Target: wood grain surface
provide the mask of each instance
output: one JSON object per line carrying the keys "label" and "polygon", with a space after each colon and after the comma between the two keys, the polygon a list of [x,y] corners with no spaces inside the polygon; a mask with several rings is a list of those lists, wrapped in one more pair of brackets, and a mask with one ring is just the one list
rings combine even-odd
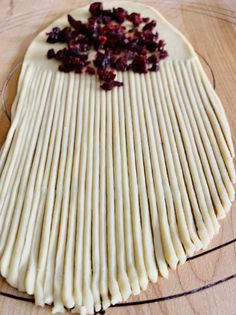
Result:
{"label": "wood grain surface", "polygon": [[[139,315],[143,314],[150,315],[162,314],[171,315],[182,315],[201,314],[208,315],[225,314],[236,315],[236,203],[233,204],[232,210],[223,222],[219,235],[215,238],[208,249],[194,257],[178,268],[176,272],[171,271],[168,280],[160,278],[157,285],[150,285],[147,291],[136,297],[131,298],[128,303],[109,309],[105,314],[114,315]],[[203,0],[199,1],[183,0],[158,1],[144,0],[142,1],[156,8],[188,38],[197,52],[206,71],[223,103],[231,128],[234,141],[236,140],[236,74],[236,0]],[[81,0],[0,0],[0,90],[4,88],[4,83],[16,65],[21,62],[27,47],[36,34],[54,19],[74,8],[85,5],[89,1]],[[32,298],[13,289],[2,279],[0,279],[0,315],[39,315],[50,314],[50,308],[43,309],[35,306],[32,302]],[[17,78],[19,73],[20,66],[11,78],[4,94],[8,110],[8,112],[15,94]],[[0,146],[2,145],[7,134],[10,124],[4,111],[0,109]],[[132,303],[139,302],[138,306]]]}

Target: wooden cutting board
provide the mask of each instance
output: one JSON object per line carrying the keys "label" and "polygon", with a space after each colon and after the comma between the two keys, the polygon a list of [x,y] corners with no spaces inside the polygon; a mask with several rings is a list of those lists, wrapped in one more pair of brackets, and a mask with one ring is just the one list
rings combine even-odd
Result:
{"label": "wooden cutting board", "polygon": [[[232,210],[223,222],[219,235],[214,239],[209,248],[189,260],[175,272],[171,271],[168,280],[160,278],[157,285],[150,285],[148,290],[137,297],[131,298],[128,303],[109,309],[105,314],[116,315],[142,315],[160,314],[173,315],[185,315],[198,314],[211,315],[236,314],[236,203],[233,204]],[[160,1],[144,0],[142,1],[156,8],[188,38],[195,48],[206,71],[223,103],[231,128],[233,139],[236,139],[236,74],[236,0],[204,0],[200,1],[180,0]],[[27,47],[36,34],[54,19],[76,7],[85,5],[89,1],[69,0],[34,0],[0,0],[0,89],[4,88],[4,83],[15,66],[21,62]],[[15,290],[6,284],[5,280],[0,278],[0,315],[36,315],[50,314],[50,308],[43,309],[35,306],[32,302],[32,298]],[[15,93],[20,67],[18,67],[11,78],[4,94],[8,110],[10,109]],[[2,108],[0,114],[0,148],[7,134],[10,124]]]}

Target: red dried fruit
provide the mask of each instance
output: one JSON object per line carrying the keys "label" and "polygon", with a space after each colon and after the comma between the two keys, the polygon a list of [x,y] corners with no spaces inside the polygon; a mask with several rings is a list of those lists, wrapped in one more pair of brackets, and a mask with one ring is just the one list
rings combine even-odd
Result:
{"label": "red dried fruit", "polygon": [[71,28],[70,27],[66,27],[62,29],[59,33],[58,38],[58,42],[65,43],[69,41],[73,36],[74,35]]}
{"label": "red dried fruit", "polygon": [[128,60],[132,60],[134,56],[134,52],[130,50],[128,50],[126,54],[125,52],[125,55],[127,59]]}
{"label": "red dried fruit", "polygon": [[157,50],[158,46],[158,44],[154,41],[146,41],[145,43],[146,47],[149,51],[150,52],[155,52]]}
{"label": "red dried fruit", "polygon": [[109,61],[110,57],[109,54],[101,53],[103,52],[98,52],[96,55],[96,57],[94,61],[94,65],[98,68],[102,69],[106,69],[109,65]]}
{"label": "red dried fruit", "polygon": [[77,20],[76,20],[70,15],[67,16],[69,24],[74,28],[74,29],[79,31],[81,29],[82,23],[81,21]]}
{"label": "red dried fruit", "polygon": [[114,82],[114,86],[119,87],[123,86],[123,82],[115,81]]}
{"label": "red dried fruit", "polygon": [[50,59],[54,58],[55,57],[55,53],[54,49],[50,49],[47,53],[47,58]]}
{"label": "red dried fruit", "polygon": [[111,22],[113,18],[113,14],[111,10],[103,10],[102,13],[102,22],[105,24],[107,24]]}
{"label": "red dried fruit", "polygon": [[143,27],[143,31],[148,30],[154,30],[152,29],[156,27],[156,21],[152,20],[152,21],[148,23]]}
{"label": "red dried fruit", "polygon": [[164,58],[168,57],[168,52],[164,50],[162,51],[160,51],[159,55],[159,59],[166,59]]}
{"label": "red dried fruit", "polygon": [[151,19],[148,17],[145,18],[143,18],[143,22],[146,23]]}
{"label": "red dried fruit", "polygon": [[103,10],[103,4],[100,2],[95,2],[91,4],[89,8],[89,12],[90,12],[92,16],[100,16]]}
{"label": "red dried fruit", "polygon": [[153,55],[155,54],[152,55],[148,57],[148,62],[153,64],[157,64],[159,61],[159,57],[158,59],[157,55]]}
{"label": "red dried fruit", "polygon": [[128,16],[128,20],[132,22],[134,25],[135,26],[139,26],[143,21],[143,20],[140,14],[138,13],[132,13]]}
{"label": "red dried fruit", "polygon": [[111,90],[115,87],[118,87],[123,86],[123,83],[118,81],[106,81],[104,82],[99,86],[103,89],[107,91]]}
{"label": "red dried fruit", "polygon": [[136,55],[134,59],[133,58],[132,66],[132,70],[137,73],[146,73],[148,70],[148,62],[146,56],[142,56]]}
{"label": "red dried fruit", "polygon": [[113,71],[101,70],[99,68],[98,73],[99,79],[105,81],[113,81],[115,79],[116,75]]}
{"label": "red dried fruit", "polygon": [[60,61],[64,60],[67,55],[67,49],[65,48],[56,52],[55,59]]}
{"label": "red dried fruit", "polygon": [[159,40],[158,44],[158,48],[159,50],[163,48],[164,48],[164,47],[166,44],[164,40]]}
{"label": "red dried fruit", "polygon": [[95,69],[89,66],[88,65],[86,69],[86,73],[88,73],[90,75],[95,75],[96,72]]}
{"label": "red dried fruit", "polygon": [[151,32],[153,31],[148,29],[146,30],[144,30],[142,34],[142,38],[143,36],[144,40],[149,41],[156,41],[158,38],[158,33],[153,34],[155,33]]}
{"label": "red dried fruit", "polygon": [[127,68],[127,64],[128,66],[127,62],[127,58],[123,56],[123,57],[118,58],[116,62],[115,67],[117,71],[125,71]]}
{"label": "red dried fruit", "polygon": [[102,45],[104,45],[107,41],[107,36],[100,35],[98,38],[99,43]]}
{"label": "red dried fruit", "polygon": [[47,41],[48,43],[52,43],[52,44],[57,42],[58,41],[58,37],[60,32],[60,28],[56,27],[54,27],[51,32],[50,32],[45,35],[48,35]]}
{"label": "red dried fruit", "polygon": [[128,16],[128,12],[125,9],[121,8],[116,8],[118,9],[113,8],[113,14],[114,20],[120,24],[121,24],[126,20]]}
{"label": "red dried fruit", "polygon": [[64,65],[65,64],[60,64],[58,68],[58,70],[62,72],[69,73],[71,70]]}
{"label": "red dried fruit", "polygon": [[100,86],[101,88],[107,91],[112,90],[114,86],[114,81],[107,81],[103,82]]}
{"label": "red dried fruit", "polygon": [[[84,72],[93,75],[97,73],[102,82],[101,87],[105,90],[110,90],[114,87],[123,85],[122,82],[115,81],[116,74],[112,69],[119,71],[126,71],[131,70],[137,73],[145,73],[148,71],[159,71],[159,61],[165,58],[169,55],[165,49],[165,40],[158,40],[158,33],[153,31],[156,26],[156,21],[144,18],[138,13],[134,12],[130,14],[122,7],[104,10],[101,2],[96,2],[91,4],[89,10],[91,14],[85,22],[80,21],[68,14],[69,25],[61,29],[55,26],[48,34],[47,43],[64,43],[68,46],[55,52],[52,48],[48,51],[47,56],[50,59],[54,58],[60,62],[59,70],[65,72],[73,71],[77,73]],[[97,52],[93,60],[94,67],[91,67],[89,57],[92,49]],[[123,23],[128,20],[132,23],[132,28],[127,28]]]}
{"label": "red dried fruit", "polygon": [[153,64],[149,70],[150,71],[156,72],[159,71],[159,65],[157,64]]}

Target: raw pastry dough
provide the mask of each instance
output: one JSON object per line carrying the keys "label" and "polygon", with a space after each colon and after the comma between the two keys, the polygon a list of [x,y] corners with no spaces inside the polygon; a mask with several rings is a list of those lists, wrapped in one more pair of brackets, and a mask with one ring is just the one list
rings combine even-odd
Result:
{"label": "raw pastry dough", "polygon": [[[130,12],[136,11],[157,21],[160,37],[166,40],[169,57],[161,63],[159,72],[139,75],[132,72],[118,73],[118,80],[124,81],[124,87],[107,92],[100,89],[98,80],[93,76],[57,72],[57,61],[46,59],[45,55],[50,46],[45,40],[45,33],[54,26],[64,27],[68,22],[65,15],[37,36],[27,51],[20,76],[17,93],[12,109],[12,124],[0,154],[0,271],[10,284],[18,289],[34,295],[37,305],[53,304],[53,312],[62,312],[68,307],[81,314],[92,314],[106,308],[146,289],[149,281],[156,282],[159,275],[168,277],[168,266],[174,269],[197,251],[206,247],[219,229],[218,219],[224,218],[234,199],[235,172],[233,162],[234,150],[227,120],[221,103],[208,80],[193,49],[186,39],[155,10],[145,5],[122,1],[122,5]],[[70,14],[78,19],[85,19],[88,14],[88,7],[76,9]],[[120,6],[120,1],[105,2],[107,8]],[[56,44],[55,49],[60,48],[62,44]]]}

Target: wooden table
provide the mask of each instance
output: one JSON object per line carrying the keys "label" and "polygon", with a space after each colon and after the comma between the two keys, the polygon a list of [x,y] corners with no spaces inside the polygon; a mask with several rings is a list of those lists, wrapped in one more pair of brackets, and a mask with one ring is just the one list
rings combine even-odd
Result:
{"label": "wooden table", "polygon": [[[150,285],[148,290],[137,297],[131,298],[129,302],[143,301],[141,305],[132,305],[110,308],[106,313],[112,315],[158,314],[179,315],[202,314],[207,315],[225,314],[230,315],[236,314],[236,203],[233,204],[232,210],[222,225],[221,231],[211,244],[208,250],[199,254],[188,261],[175,272],[170,272],[169,280],[159,279],[158,285]],[[204,0],[200,1],[182,0],[159,1],[145,0],[145,2],[157,8],[166,18],[183,32],[193,45],[200,57],[203,65],[212,81],[216,86],[216,90],[223,102],[231,128],[233,138],[236,139],[236,115],[234,111],[236,106],[236,0]],[[0,5],[0,90],[11,71],[22,59],[27,47],[36,34],[50,22],[71,9],[84,5],[88,1],[64,0],[23,0],[19,1],[13,0],[1,0]],[[31,297],[20,293],[8,286],[4,280],[0,278],[0,315],[36,315],[50,314],[50,308],[44,309],[37,307],[30,301]],[[10,125],[2,109],[0,115],[0,147],[4,141]],[[6,92],[6,101],[10,109],[15,90],[19,71],[11,79]],[[156,303],[147,303],[147,299],[156,299]]]}

